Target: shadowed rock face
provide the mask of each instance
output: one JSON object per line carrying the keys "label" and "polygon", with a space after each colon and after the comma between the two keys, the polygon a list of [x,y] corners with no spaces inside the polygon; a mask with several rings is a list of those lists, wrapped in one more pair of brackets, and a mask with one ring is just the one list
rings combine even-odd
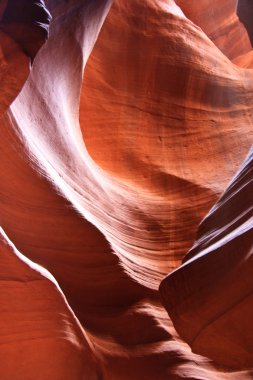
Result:
{"label": "shadowed rock face", "polygon": [[[98,379],[98,369],[96,368],[94,356],[83,332],[67,303],[55,280],[46,270],[31,262],[18,252],[0,228],[0,248],[1,256],[0,263],[1,271],[0,280],[1,340],[0,350],[1,356],[1,375],[3,379],[24,379],[31,380],[35,378],[44,379],[53,378],[59,380],[64,378],[79,379]],[[68,365],[64,365],[67,361]]]}
{"label": "shadowed rock face", "polygon": [[1,39],[0,46],[0,62],[1,66],[0,81],[1,90],[0,101],[0,114],[4,113],[18,94],[25,82],[29,74],[30,64],[30,59],[32,62],[36,54],[48,37],[49,22],[51,17],[45,6],[43,1],[9,1],[0,1],[0,35]]}
{"label": "shadowed rock face", "polygon": [[238,368],[251,366],[253,359],[253,351],[251,330],[252,312],[253,307],[252,292],[253,286],[252,277],[252,201],[253,157],[251,152],[243,165],[225,192],[200,225],[197,241],[184,259],[184,264],[163,281],[160,288],[166,307],[179,333],[192,347],[195,352],[208,356],[223,364]]}
{"label": "shadowed rock face", "polygon": [[0,19],[1,21],[4,12],[8,3],[8,0],[2,0],[0,3]]}
{"label": "shadowed rock face", "polygon": [[[20,92],[6,80],[3,85],[5,95],[10,87],[15,89],[2,111],[0,134],[0,217],[2,228],[0,275],[0,346],[7,365],[0,365],[0,373],[4,380],[17,379],[101,380],[248,379],[253,377],[250,324],[251,319],[251,275],[251,154],[233,180],[253,141],[252,122],[253,103],[252,50],[247,31],[236,15],[236,1],[204,1],[199,2],[150,0],[93,0],[49,0],[44,2],[29,2],[32,7],[25,11],[28,2],[10,2],[3,9],[2,24],[6,38],[2,50],[13,47],[15,54],[9,54],[9,73],[14,79],[21,70],[13,64],[22,56],[26,63],[37,54],[32,67],[18,83]],[[52,16],[49,38],[39,52],[38,48],[46,40],[49,18],[49,11]],[[159,288],[170,318],[162,304],[158,288],[165,275],[171,272]],[[19,359],[21,345],[23,357]],[[197,229],[201,224],[195,244]],[[8,343],[4,331],[8,331]]]}
{"label": "shadowed rock face", "polygon": [[51,16],[46,8],[43,0],[36,1],[18,0],[8,0],[8,1],[1,19],[0,28],[18,43],[23,51],[33,60],[37,52],[42,45],[48,38],[49,27]]}
{"label": "shadowed rock face", "polygon": [[238,0],[237,5],[237,14],[239,18],[239,19],[244,25],[248,33],[251,43],[252,46],[253,44],[253,6],[252,1],[248,0]]}

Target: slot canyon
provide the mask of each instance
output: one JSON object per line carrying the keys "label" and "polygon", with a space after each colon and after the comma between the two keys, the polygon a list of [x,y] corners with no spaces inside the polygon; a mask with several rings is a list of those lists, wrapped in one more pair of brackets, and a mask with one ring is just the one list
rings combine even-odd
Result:
{"label": "slot canyon", "polygon": [[247,0],[0,0],[0,292],[0,380],[253,380],[253,191],[253,27],[253,1]]}

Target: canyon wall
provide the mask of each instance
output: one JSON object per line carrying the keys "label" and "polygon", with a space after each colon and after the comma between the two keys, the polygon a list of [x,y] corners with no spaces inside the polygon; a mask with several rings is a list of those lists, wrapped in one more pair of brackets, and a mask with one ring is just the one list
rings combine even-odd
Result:
{"label": "canyon wall", "polygon": [[222,1],[144,0],[49,0],[30,2],[0,1],[1,60],[4,73],[1,77],[0,182],[1,259],[0,270],[1,304],[0,308],[2,355],[6,358],[0,366],[3,380],[57,379],[62,380],[83,379],[88,380],[253,379],[250,326],[251,258],[251,154],[242,166],[252,144],[253,81],[251,36],[243,14],[250,15],[250,2]]}

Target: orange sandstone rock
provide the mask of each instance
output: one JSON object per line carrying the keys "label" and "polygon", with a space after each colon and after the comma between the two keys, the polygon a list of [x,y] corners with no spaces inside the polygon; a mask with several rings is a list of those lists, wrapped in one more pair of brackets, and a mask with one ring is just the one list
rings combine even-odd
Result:
{"label": "orange sandstone rock", "polygon": [[43,380],[51,378],[56,380],[69,379],[98,379],[99,373],[96,367],[94,357],[90,346],[86,339],[83,331],[68,305],[54,278],[44,269],[33,263],[18,252],[1,229],[0,234],[0,249],[1,253],[0,266],[0,315],[0,330],[1,378],[5,380],[10,379],[22,379],[31,380],[35,378]]}
{"label": "orange sandstone rock", "polygon": [[[239,24],[235,7],[228,10],[224,0],[222,10],[218,12],[216,2],[209,2],[209,7],[219,18],[223,27],[232,15],[235,22],[228,27],[246,46],[230,46],[224,37],[211,40],[209,19],[204,14],[200,27],[194,23],[195,5],[190,8],[171,0],[124,0],[65,1],[47,0],[46,5],[52,16],[49,39],[37,55],[27,82],[15,101],[1,120],[0,201],[1,223],[11,240],[26,257],[46,268],[57,280],[70,306],[82,325],[89,343],[87,364],[93,375],[77,374],[72,366],[66,374],[54,367],[47,377],[69,380],[72,375],[91,380],[98,369],[103,380],[234,379],[246,379],[253,375],[245,360],[235,371],[225,362],[219,366],[204,355],[217,359],[210,350],[197,349],[203,356],[192,353],[190,347],[179,337],[161,302],[158,287],[165,274],[177,268],[194,241],[198,224],[224,190],[243,160],[253,140],[252,127],[252,99],[253,79],[251,70],[240,67],[251,65],[244,54],[251,54],[250,45],[244,26]],[[172,296],[180,298],[180,287]],[[186,333],[181,336],[190,343]],[[235,65],[242,53],[244,58]],[[173,315],[176,328],[181,331]],[[77,351],[77,369],[80,363]],[[21,379],[26,380],[25,369]],[[96,358],[95,370],[93,354]]]}
{"label": "orange sandstone rock", "polygon": [[45,6],[43,0],[38,1],[14,0],[0,1],[0,35],[1,39],[0,46],[0,63],[1,65],[0,80],[1,93],[0,98],[0,115],[4,113],[18,94],[25,82],[29,74],[30,59],[33,60],[36,54],[47,38],[50,19],[50,15]]}
{"label": "orange sandstone rock", "polygon": [[253,305],[252,296],[253,285],[252,280],[252,151],[247,159],[225,192],[200,225],[197,240],[192,248],[184,259],[184,264],[162,281],[160,289],[166,307],[178,332],[190,345],[194,352],[207,356],[224,365],[240,368],[251,368],[253,360],[252,331],[251,327]]}

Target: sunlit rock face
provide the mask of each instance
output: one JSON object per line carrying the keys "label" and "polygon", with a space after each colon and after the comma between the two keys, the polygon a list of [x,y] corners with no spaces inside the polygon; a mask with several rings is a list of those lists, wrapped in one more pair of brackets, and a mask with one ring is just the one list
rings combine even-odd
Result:
{"label": "sunlit rock face", "polygon": [[252,36],[252,2],[249,0],[230,0],[224,1],[214,0],[212,3],[208,0],[202,0],[199,2],[190,2],[187,0],[177,0],[176,2],[181,8],[187,17],[203,30],[214,44],[220,49],[222,53],[228,57],[233,63],[243,67],[252,67],[252,44],[251,40]]}
{"label": "sunlit rock face", "polygon": [[9,77],[1,72],[0,187],[1,252],[0,279],[0,344],[5,363],[0,365],[3,380],[57,379],[62,380],[87,380],[248,379],[253,377],[252,339],[250,331],[251,312],[251,156],[242,164],[252,144],[252,93],[253,87],[251,38],[249,28],[250,2],[203,0],[197,2],[165,0],[49,0],[44,2],[0,1],[2,57]]}

